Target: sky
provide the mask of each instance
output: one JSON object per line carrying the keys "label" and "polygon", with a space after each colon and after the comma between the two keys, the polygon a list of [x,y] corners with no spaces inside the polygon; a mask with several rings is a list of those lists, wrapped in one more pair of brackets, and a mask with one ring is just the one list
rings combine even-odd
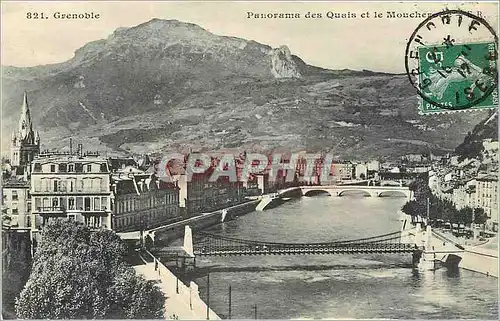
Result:
{"label": "sky", "polygon": [[[404,72],[404,54],[407,40],[423,18],[387,18],[387,11],[403,13],[435,13],[445,8],[478,11],[494,29],[498,31],[498,2],[484,3],[368,2],[242,2],[206,2],[122,1],[76,2],[48,1],[44,2],[2,1],[1,7],[2,45],[1,65],[32,66],[63,62],[73,57],[76,50],[91,41],[107,38],[117,28],[134,26],[155,18],[172,19],[196,24],[218,35],[233,36],[255,41],[275,47],[287,45],[293,53],[309,64],[332,69],[364,69],[400,73]],[[53,18],[56,12],[65,13],[90,13],[99,14],[100,18],[96,20],[63,20]],[[297,13],[302,16],[298,19],[288,19],[248,18],[248,12],[259,14],[276,13]],[[328,12],[342,14],[356,14],[356,18],[326,18]],[[26,19],[28,13],[43,13],[49,19]],[[304,18],[308,12],[322,14],[322,18]],[[383,18],[374,18],[374,12],[383,13]],[[370,17],[360,17],[364,13],[368,13]]]}

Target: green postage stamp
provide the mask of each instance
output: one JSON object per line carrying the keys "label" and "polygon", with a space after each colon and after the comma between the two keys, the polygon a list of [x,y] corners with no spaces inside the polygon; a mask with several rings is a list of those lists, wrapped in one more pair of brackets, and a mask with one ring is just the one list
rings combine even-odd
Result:
{"label": "green postage stamp", "polygon": [[445,45],[437,46],[423,46],[418,48],[419,64],[420,71],[418,81],[418,85],[423,95],[428,97],[430,101],[420,98],[419,105],[420,112],[424,114],[438,113],[444,110],[483,109],[494,108],[498,107],[498,90],[494,75],[497,71],[496,52],[496,44],[492,42],[484,42],[449,46]]}
{"label": "green postage stamp", "polygon": [[494,30],[483,17],[461,10],[444,10],[430,16],[419,24],[409,39],[406,47],[405,64],[408,77],[420,97],[419,102],[419,113],[424,115],[465,110],[477,110],[498,108],[498,71],[497,67],[498,47],[498,38]]}

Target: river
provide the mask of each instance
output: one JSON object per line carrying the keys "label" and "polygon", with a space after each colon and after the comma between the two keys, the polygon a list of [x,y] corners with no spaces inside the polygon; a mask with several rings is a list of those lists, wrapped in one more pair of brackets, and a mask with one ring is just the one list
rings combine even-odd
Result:
{"label": "river", "polygon": [[[232,286],[232,318],[245,319],[254,318],[256,305],[258,319],[323,318],[419,318],[452,319],[459,318],[498,319],[498,280],[493,278],[467,271],[450,272],[445,269],[427,272],[418,272],[411,268],[411,254],[395,254],[375,255],[364,254],[360,255],[249,256],[231,257],[202,257],[196,260],[201,271],[195,281],[199,286],[201,297],[206,301],[207,283],[206,272],[210,272],[210,307],[224,319],[228,314],[228,287]],[[401,223],[397,212],[405,202],[405,198],[389,197],[376,198],[353,196],[340,197],[316,196],[292,200],[279,207],[261,212],[254,212],[240,217],[235,220],[210,228],[207,232],[244,239],[277,242],[317,242],[368,237],[398,231]]]}

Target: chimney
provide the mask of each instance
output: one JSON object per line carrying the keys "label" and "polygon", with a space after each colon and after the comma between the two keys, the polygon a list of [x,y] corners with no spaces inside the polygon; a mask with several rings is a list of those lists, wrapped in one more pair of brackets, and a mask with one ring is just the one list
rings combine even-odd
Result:
{"label": "chimney", "polygon": [[83,155],[83,148],[82,144],[78,144],[78,156],[80,159]]}
{"label": "chimney", "polygon": [[69,145],[70,151],[70,155],[74,154],[73,153],[72,144],[72,138],[70,138]]}

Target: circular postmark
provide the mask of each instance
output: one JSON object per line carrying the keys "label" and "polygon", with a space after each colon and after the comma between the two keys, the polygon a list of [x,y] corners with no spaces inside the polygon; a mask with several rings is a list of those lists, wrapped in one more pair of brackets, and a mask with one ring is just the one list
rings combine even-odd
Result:
{"label": "circular postmark", "polygon": [[440,109],[459,110],[473,107],[494,106],[498,104],[497,82],[498,84],[497,57],[498,38],[492,27],[483,18],[461,10],[446,10],[430,16],[418,25],[408,41],[405,54],[405,67],[410,83],[416,88],[417,92],[422,99],[420,109],[425,112]]}

